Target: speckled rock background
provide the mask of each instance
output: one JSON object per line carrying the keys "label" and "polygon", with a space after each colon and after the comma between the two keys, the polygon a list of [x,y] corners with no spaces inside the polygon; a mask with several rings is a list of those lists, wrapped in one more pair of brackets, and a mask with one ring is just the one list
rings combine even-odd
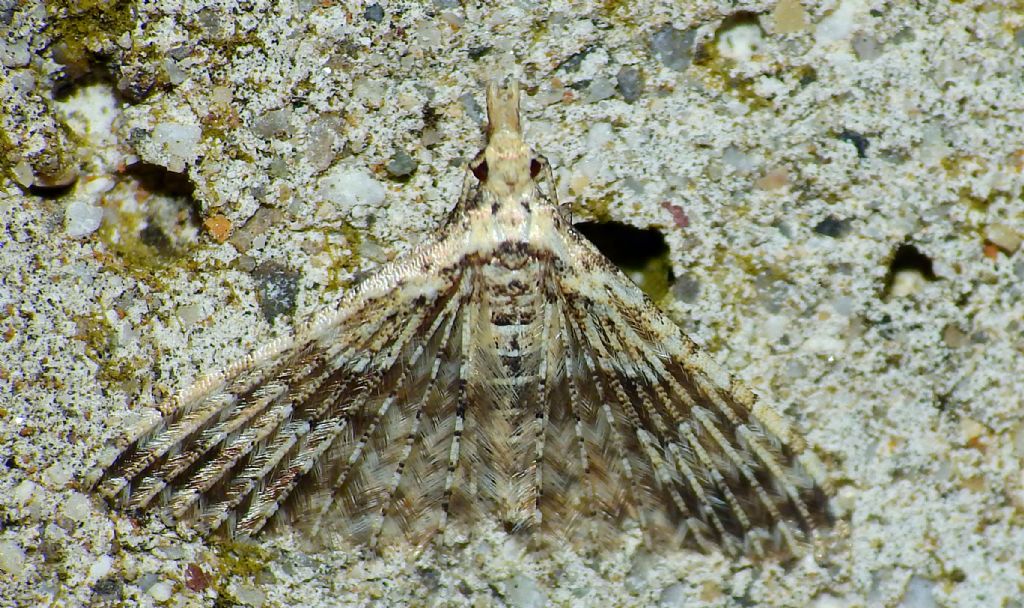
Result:
{"label": "speckled rock background", "polygon": [[[1024,202],[1024,8],[1013,2],[764,1],[480,3],[283,1],[50,2],[0,1],[0,605],[218,605],[985,606],[1024,606],[1024,337]],[[508,74],[522,81],[529,141],[552,161],[560,197],[583,220],[654,229],[666,240],[671,280],[651,281],[661,304],[724,365],[800,424],[836,488],[837,531],[827,551],[789,566],[652,550],[628,541],[618,551],[527,553],[497,532],[482,530],[457,551],[381,558],[359,552],[307,552],[286,538],[250,545],[210,543],[152,518],[137,520],[109,510],[87,492],[90,465],[163,397],[333,302],[364,272],[414,246],[453,207],[467,161],[482,144],[482,84]]]}

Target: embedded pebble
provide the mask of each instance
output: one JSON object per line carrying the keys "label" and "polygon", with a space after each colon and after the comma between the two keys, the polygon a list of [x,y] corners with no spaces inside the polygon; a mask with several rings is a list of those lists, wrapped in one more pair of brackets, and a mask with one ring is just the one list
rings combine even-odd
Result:
{"label": "embedded pebble", "polygon": [[38,486],[33,482],[25,479],[14,488],[13,495],[16,504],[23,507],[30,500],[36,491]]}
{"label": "embedded pebble", "polygon": [[205,316],[201,305],[197,304],[190,304],[177,307],[176,314],[183,326],[187,328],[202,320]]}
{"label": "embedded pebble", "polygon": [[384,11],[380,4],[374,3],[365,8],[363,15],[367,20],[378,23],[382,21],[384,16]]}
{"label": "embedded pebble", "polygon": [[323,198],[331,201],[340,207],[345,208],[358,205],[368,205],[375,206],[383,202],[386,192],[384,186],[361,169],[347,166],[337,166],[320,179],[320,193]]}
{"label": "embedded pebble", "polygon": [[167,169],[173,172],[180,173],[184,171],[186,163],[195,159],[198,155],[198,147],[202,135],[201,128],[197,125],[190,125],[168,122],[156,124],[150,136],[151,141],[160,149],[161,153],[168,157],[165,165]]}
{"label": "embedded pebble", "polygon": [[187,79],[188,75],[185,71],[181,69],[177,62],[173,58],[167,57],[161,64],[170,84],[175,85],[179,85]]}
{"label": "embedded pebble", "polygon": [[146,592],[155,584],[159,581],[159,575],[152,572],[148,572],[139,577],[135,584],[143,591]]}
{"label": "embedded pebble", "polygon": [[735,24],[720,32],[718,38],[717,49],[722,57],[740,62],[748,61],[764,47],[763,33],[756,23],[743,22]]}
{"label": "embedded pebble", "polygon": [[1009,255],[1015,253],[1022,243],[1022,235],[1006,224],[998,223],[994,223],[986,227],[985,232],[985,238]]}
{"label": "embedded pebble", "polygon": [[292,113],[290,108],[286,107],[276,110],[268,111],[254,121],[252,128],[253,132],[266,139],[282,138],[290,134],[291,126]]}
{"label": "embedded pebble", "polygon": [[847,142],[853,145],[856,150],[858,158],[866,158],[870,141],[863,135],[855,131],[849,130],[843,130],[837,137],[839,140]]}
{"label": "embedded pebble", "polygon": [[467,115],[471,120],[478,123],[484,120],[483,111],[473,95],[469,93],[465,93],[459,97],[459,101]]}
{"label": "embedded pebble", "polygon": [[778,315],[774,315],[767,318],[761,325],[760,332],[763,339],[770,343],[778,342],[785,334],[789,324],[789,319]]}
{"label": "embedded pebble", "polygon": [[314,121],[306,135],[304,154],[305,158],[318,171],[323,171],[330,167],[336,157],[335,149],[340,148],[339,133],[342,127],[339,120],[334,116],[321,116]]}
{"label": "embedded pebble", "polygon": [[62,509],[65,516],[73,521],[80,523],[86,519],[91,510],[89,499],[84,495],[78,492],[72,492],[63,503]]}
{"label": "embedded pebble", "polygon": [[163,581],[159,581],[150,587],[147,592],[156,602],[164,602],[170,599],[173,589],[170,583]]}
{"label": "embedded pebble", "polygon": [[889,295],[893,297],[906,297],[918,292],[923,288],[927,281],[925,275],[916,269],[902,269],[893,273]]}
{"label": "embedded pebble", "polygon": [[842,296],[832,300],[832,306],[836,313],[845,316],[850,316],[854,309],[854,301],[848,297]]}
{"label": "embedded pebble", "polygon": [[650,47],[656,59],[668,68],[678,71],[685,71],[691,62],[693,51],[693,46],[696,36],[696,30],[691,30],[682,31],[675,29],[671,24],[667,24],[652,34],[650,40]]}
{"label": "embedded pebble", "polygon": [[611,80],[603,78],[595,78],[590,84],[587,90],[587,94],[585,100],[586,103],[595,103],[613,97],[615,93],[615,85]]}
{"label": "embedded pebble", "polygon": [[273,323],[276,318],[283,314],[292,314],[295,309],[301,274],[281,264],[272,261],[268,261],[259,265],[252,273],[257,283],[257,294],[261,311],[268,322]]}
{"label": "embedded pebble", "polygon": [[43,472],[43,479],[51,489],[61,489],[70,481],[72,474],[69,468],[60,463],[54,463]]}
{"label": "embedded pebble", "polygon": [[851,45],[858,58],[863,61],[870,61],[876,59],[882,55],[883,46],[875,37],[861,33],[854,36],[851,41]]}
{"label": "embedded pebble", "polygon": [[901,608],[933,608],[938,605],[933,592],[935,585],[934,581],[927,580],[918,576],[912,576],[908,583],[903,596],[898,606]]}
{"label": "embedded pebble", "polygon": [[242,604],[249,606],[260,607],[266,602],[266,595],[256,587],[241,584],[234,587],[233,592],[235,599]]}
{"label": "embedded pebble", "polygon": [[835,216],[830,215],[814,226],[813,231],[817,234],[833,238],[841,238],[850,232],[849,220],[836,218]]}
{"label": "embedded pebble", "polygon": [[385,168],[390,175],[397,178],[406,177],[412,174],[418,168],[418,163],[407,153],[401,150],[396,152],[387,164]]}
{"label": "embedded pebble", "polygon": [[376,109],[383,107],[386,91],[380,83],[363,78],[356,80],[353,90],[353,98],[361,102],[368,107]]}
{"label": "embedded pebble", "polygon": [[264,235],[273,225],[281,221],[283,217],[282,212],[274,208],[266,207],[261,207],[246,221],[244,225],[233,233],[228,240],[239,252],[244,253],[253,247],[257,238]]}
{"label": "embedded pebble", "polygon": [[802,6],[798,0],[778,0],[772,13],[775,23],[774,32],[781,35],[799,32],[806,28],[807,24],[806,14]]}
{"label": "embedded pebble", "polygon": [[103,579],[110,571],[114,561],[112,557],[108,555],[102,555],[91,563],[89,570],[89,578],[95,580]]}
{"label": "embedded pebble", "polygon": [[606,122],[597,122],[592,124],[587,134],[587,147],[591,150],[596,150],[602,148],[614,139],[614,135],[612,125]]}
{"label": "embedded pebble", "polygon": [[123,581],[119,578],[110,577],[99,580],[93,585],[92,589],[97,599],[110,600],[116,600],[122,597],[123,589]]}
{"label": "embedded pebble", "polygon": [[735,146],[731,145],[723,149],[722,159],[724,163],[741,173],[748,173],[758,166],[757,160],[754,156],[743,151]]}
{"label": "embedded pebble", "polygon": [[672,287],[673,296],[677,299],[685,303],[692,303],[696,302],[700,294],[700,280],[689,274],[683,274],[677,278]]}
{"label": "embedded pebble", "polygon": [[19,578],[23,572],[26,557],[24,551],[19,545],[12,541],[0,541],[0,570],[6,572],[13,577]]}
{"label": "embedded pebble", "polygon": [[641,95],[643,86],[641,73],[638,68],[631,66],[623,66],[616,75],[616,87],[626,102],[631,103],[637,100]]}
{"label": "embedded pebble", "polygon": [[829,43],[843,40],[851,35],[858,23],[857,14],[860,2],[856,0],[845,0],[830,14],[819,21],[815,33],[816,40],[820,43]]}
{"label": "embedded pebble", "polygon": [[517,574],[510,579],[507,584],[505,598],[510,606],[521,608],[540,608],[547,605],[547,597],[539,587],[534,579],[523,574]]}
{"label": "embedded pebble", "polygon": [[16,70],[11,73],[9,83],[18,93],[25,94],[30,93],[36,89],[36,79],[34,74],[29,70]]}
{"label": "embedded pebble", "polygon": [[969,338],[966,334],[953,324],[949,324],[944,329],[942,333],[942,338],[945,345],[951,348],[961,348],[968,345],[970,342]]}
{"label": "embedded pebble", "polygon": [[802,363],[795,360],[790,360],[785,364],[783,372],[784,376],[790,379],[797,379],[805,377],[807,373],[807,367]]}
{"label": "embedded pebble", "polygon": [[31,58],[27,39],[20,39],[22,40],[10,41],[0,45],[0,61],[6,68],[16,68],[28,65]]}
{"label": "embedded pebble", "polygon": [[85,201],[72,201],[65,210],[65,229],[69,236],[78,238],[88,236],[98,230],[102,222],[104,211],[102,207],[95,206]]}
{"label": "embedded pebble", "polygon": [[24,187],[28,187],[32,185],[34,181],[34,171],[31,164],[25,160],[21,160],[13,166],[12,170],[15,180]]}
{"label": "embedded pebble", "polygon": [[684,603],[687,598],[686,587],[681,583],[677,582],[663,589],[658,600],[658,606],[668,608],[686,605]]}

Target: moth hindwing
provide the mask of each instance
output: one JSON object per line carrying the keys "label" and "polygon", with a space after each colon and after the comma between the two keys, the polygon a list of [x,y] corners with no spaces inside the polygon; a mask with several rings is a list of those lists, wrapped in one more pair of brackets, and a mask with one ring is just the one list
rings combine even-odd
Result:
{"label": "moth hindwing", "polygon": [[102,474],[98,491],[125,508],[158,509],[205,532],[252,535],[271,524],[293,526],[313,536],[371,545],[428,541],[451,527],[493,519],[511,533],[583,542],[610,539],[631,520],[657,543],[736,553],[798,555],[828,518],[826,493],[803,465],[806,447],[781,416],[722,371],[569,223],[554,200],[546,161],[529,150],[520,131],[518,86],[487,90],[488,144],[469,166],[461,199],[440,231],[404,258],[384,266],[351,291],[336,310],[321,311],[296,337],[268,344],[160,405],[161,417],[129,444]]}

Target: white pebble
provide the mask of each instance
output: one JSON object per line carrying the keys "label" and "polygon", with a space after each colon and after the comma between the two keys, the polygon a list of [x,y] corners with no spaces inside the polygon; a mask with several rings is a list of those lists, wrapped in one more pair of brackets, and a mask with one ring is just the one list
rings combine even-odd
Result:
{"label": "white pebble", "polygon": [[902,608],[934,608],[937,604],[933,592],[935,582],[916,576],[912,576],[908,583],[903,597],[899,605]]}
{"label": "white pebble", "polygon": [[12,541],[0,541],[0,570],[6,572],[16,578],[20,577],[24,569],[25,553],[19,545]]}
{"label": "white pebble", "polygon": [[155,583],[149,588],[148,593],[156,602],[164,602],[170,599],[173,590],[171,584],[165,581],[160,581]]}
{"label": "white pebble", "polygon": [[43,472],[43,479],[51,489],[59,489],[64,487],[71,479],[71,472],[67,467],[60,463],[54,463]]}
{"label": "white pebble", "polygon": [[234,590],[234,595],[237,600],[244,605],[253,606],[258,608],[263,605],[266,600],[265,594],[257,588],[245,585],[237,585]]}
{"label": "white pebble", "polygon": [[735,146],[730,145],[724,149],[722,158],[724,163],[736,170],[742,173],[748,173],[757,167],[757,161],[755,157],[744,152]]}
{"label": "white pebble", "polygon": [[750,61],[751,57],[763,48],[764,44],[761,28],[756,24],[750,23],[741,23],[733,26],[720,34],[717,47],[719,52],[723,57],[740,62]]}
{"label": "white pebble", "polygon": [[686,595],[686,589],[682,583],[675,583],[663,589],[658,600],[658,606],[667,607],[676,607],[685,605]]}
{"label": "white pebble", "polygon": [[587,135],[587,147],[592,150],[602,148],[614,138],[611,124],[606,122],[598,122],[591,125]]}
{"label": "white pebble", "polygon": [[547,597],[538,587],[535,580],[523,574],[518,574],[511,578],[506,585],[506,599],[509,605],[519,608],[539,608],[547,605]]}
{"label": "white pebble", "polygon": [[168,122],[157,124],[151,135],[151,141],[159,147],[162,153],[168,156],[165,160],[167,169],[173,172],[179,173],[184,171],[186,162],[194,160],[199,152],[198,146],[201,140],[202,132],[198,125],[190,125]]}
{"label": "white pebble", "polygon": [[78,522],[84,521],[90,512],[90,503],[88,498],[84,495],[78,492],[71,492],[69,496],[64,503],[63,508],[64,515],[73,521]]}
{"label": "white pebble", "polygon": [[32,497],[37,486],[34,482],[27,480],[24,480],[15,487],[13,491],[13,496],[16,503],[20,506],[24,506]]}
{"label": "white pebble", "polygon": [[773,315],[765,320],[761,328],[761,334],[767,342],[777,342],[786,332],[790,320],[783,316],[777,315]]}
{"label": "white pebble", "polygon": [[30,163],[24,160],[23,160],[13,166],[13,171],[15,179],[18,183],[24,187],[30,187],[35,181],[34,170]]}
{"label": "white pebble", "polygon": [[358,78],[355,82],[353,89],[353,98],[360,101],[369,108],[379,108],[383,106],[386,90],[379,82],[373,81],[363,78]]}
{"label": "white pebble", "polygon": [[113,563],[113,558],[108,555],[103,555],[96,559],[91,565],[89,571],[89,579],[95,581],[105,577],[111,570]]}
{"label": "white pebble", "polygon": [[189,304],[180,306],[176,310],[176,314],[184,327],[190,327],[205,318],[201,304]]}
{"label": "white pebble", "polygon": [[1021,245],[1024,236],[1006,224],[998,223],[994,223],[985,228],[985,234],[986,238],[998,247],[1012,255]]}
{"label": "white pebble", "polygon": [[809,337],[803,344],[802,351],[824,355],[834,355],[843,352],[845,345],[843,341],[824,334],[820,334]]}
{"label": "white pebble", "polygon": [[385,198],[386,190],[384,186],[360,169],[338,165],[320,180],[320,193],[323,198],[332,202],[345,210],[355,206],[364,205],[375,206],[380,204]]}
{"label": "white pebble", "polygon": [[72,201],[65,210],[65,225],[67,233],[73,237],[84,237],[90,235],[100,227],[104,212],[102,208],[83,201]]}
{"label": "white pebble", "polygon": [[819,22],[815,32],[816,40],[820,45],[847,39],[858,25],[858,14],[862,6],[861,0],[844,0],[837,9]]}

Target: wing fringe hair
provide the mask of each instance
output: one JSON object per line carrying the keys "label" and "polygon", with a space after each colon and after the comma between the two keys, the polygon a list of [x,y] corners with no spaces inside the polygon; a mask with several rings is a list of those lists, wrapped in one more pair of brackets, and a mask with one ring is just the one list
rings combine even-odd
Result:
{"label": "wing fringe hair", "polygon": [[541,541],[610,542],[632,521],[653,545],[761,556],[801,555],[829,521],[826,485],[812,475],[814,456],[782,417],[721,370],[588,241],[579,235],[534,178],[551,176],[545,161],[524,147],[519,129],[518,88],[488,89],[489,145],[470,166],[461,200],[441,232],[407,257],[385,266],[350,292],[336,310],[321,313],[295,337],[274,341],[161,404],[159,417],[125,446],[99,477],[97,492],[130,511],[156,509],[205,533],[252,536],[269,526],[292,526],[320,542],[383,545],[443,538],[447,529],[492,520],[509,532]]}

